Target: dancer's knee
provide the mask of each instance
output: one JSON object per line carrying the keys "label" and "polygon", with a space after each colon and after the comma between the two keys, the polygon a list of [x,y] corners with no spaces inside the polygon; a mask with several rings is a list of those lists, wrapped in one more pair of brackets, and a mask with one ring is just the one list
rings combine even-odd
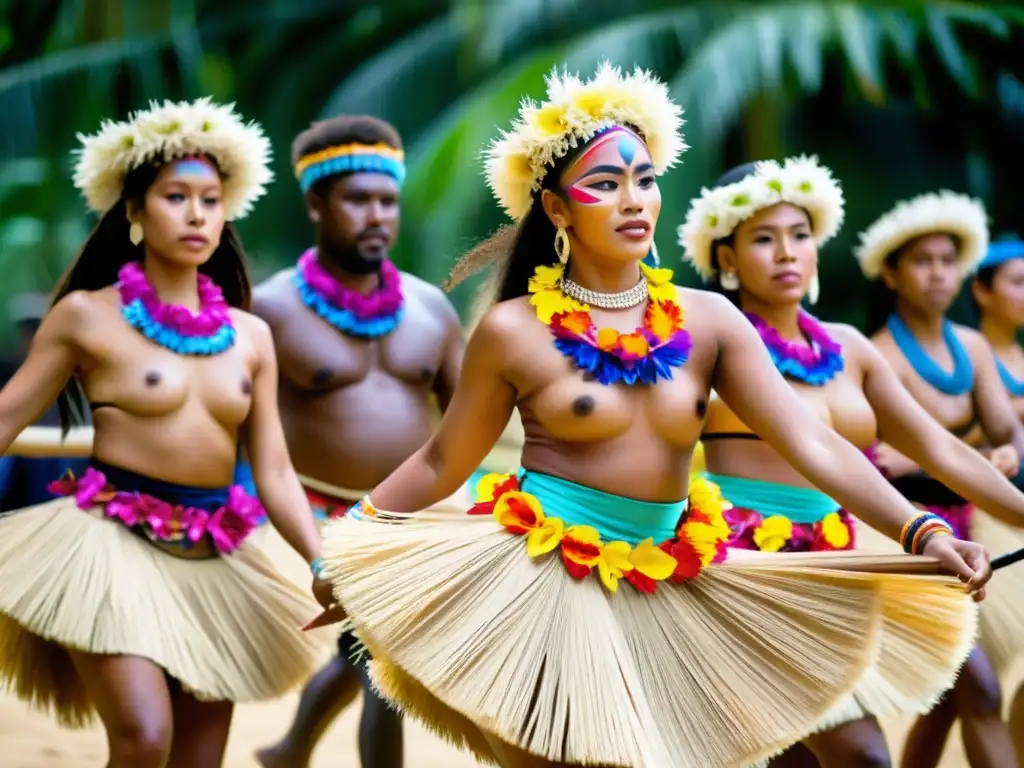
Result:
{"label": "dancer's knee", "polygon": [[885,739],[877,722],[869,718],[845,724],[825,733],[816,735],[808,742],[823,768],[891,768],[892,762]]}
{"label": "dancer's knee", "polygon": [[163,768],[169,759],[172,740],[172,722],[163,714],[141,710],[107,725],[111,766],[132,766],[132,768]]}
{"label": "dancer's knee", "polygon": [[955,689],[958,710],[962,716],[975,717],[1000,717],[1002,710],[1002,700],[1000,684],[987,658],[980,650],[976,649],[965,664]]}

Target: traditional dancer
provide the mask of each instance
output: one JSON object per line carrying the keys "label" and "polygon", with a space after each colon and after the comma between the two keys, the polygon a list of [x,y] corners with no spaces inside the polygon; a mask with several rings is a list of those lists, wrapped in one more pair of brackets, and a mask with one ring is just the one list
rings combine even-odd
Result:
{"label": "traditional dancer", "polygon": [[[443,410],[448,405],[458,379],[463,353],[462,329],[456,311],[440,289],[397,269],[388,256],[399,230],[399,197],[405,169],[401,138],[390,124],[369,116],[342,116],[312,125],[293,141],[292,161],[316,235],[316,245],[301,255],[295,268],[277,274],[255,291],[254,311],[270,324],[280,360],[281,411],[291,455],[314,510],[322,517],[339,517],[426,442],[435,427],[433,395]],[[301,698],[295,721],[282,742],[257,754],[264,766],[304,767],[325,729],[362,689],[364,701],[358,746],[364,768],[401,767],[403,747],[400,716],[372,691],[364,665],[352,663],[352,634],[341,635],[338,655],[309,682]]]}
{"label": "traditional dancer", "polygon": [[[247,540],[260,504],[236,487],[229,487],[239,435],[244,433],[262,503],[282,536],[318,571],[320,542],[316,525],[290,461],[277,411],[277,372],[270,332],[262,321],[245,312],[250,290],[241,243],[229,222],[246,214],[269,180],[269,144],[257,125],[244,123],[230,108],[203,101],[155,106],[122,122],[107,122],[96,136],[84,137],[74,181],[101,219],[61,283],[23,366],[0,393],[0,447],[6,448],[24,427],[58,397],[64,426],[74,423],[87,405],[93,412],[96,448],[84,475],[52,483],[57,499],[0,517],[0,673],[22,699],[54,711],[61,724],[81,727],[97,711],[107,731],[111,768],[179,766],[210,768],[222,762],[235,702],[274,699],[304,680],[321,658],[316,638],[298,630],[316,614],[316,603],[279,576]],[[316,577],[313,589],[329,605],[330,587]]]}
{"label": "traditional dancer", "polygon": [[[979,332],[953,324],[944,317],[959,290],[965,274],[973,272],[985,254],[989,239],[985,211],[981,203],[950,191],[923,195],[896,206],[861,233],[856,255],[864,276],[875,282],[868,322],[870,337],[912,396],[953,435],[976,447],[986,440],[996,447],[989,460],[1006,475],[1015,473],[1024,450],[1024,432],[1000,379],[990,346]],[[908,735],[902,763],[909,768],[925,768],[938,765],[951,724],[960,717],[965,750],[972,768],[1011,768],[1017,764],[1008,730],[1002,719],[998,679],[985,653],[976,648],[967,661],[955,687],[943,702],[918,722]],[[935,479],[935,467],[920,466],[887,436],[877,450],[877,464],[907,498],[950,523],[959,538],[977,538],[975,508],[965,499],[967,489]],[[1000,507],[985,502],[984,508],[997,515]]]}
{"label": "traditional dancer", "polygon": [[[645,265],[661,204],[655,175],[673,164],[683,149],[680,114],[663,85],[641,70],[625,76],[606,63],[589,82],[555,72],[548,81],[548,101],[524,103],[518,122],[491,149],[486,171],[493,190],[518,225],[472,252],[453,279],[494,261],[501,274],[499,299],[469,340],[462,379],[437,434],[345,518],[329,524],[324,557],[338,599],[370,652],[375,681],[386,696],[485,761],[506,766],[598,765],[686,768],[746,765],[801,739],[873,667],[890,605],[902,604],[907,632],[920,632],[939,649],[971,635],[976,613],[969,597],[990,574],[982,547],[952,538],[948,524],[915,510],[890,487],[859,451],[810,414],[776,370],[751,324],[721,296],[674,287],[670,271]],[[735,563],[719,563],[728,532],[713,485],[698,480],[689,490],[687,470],[712,385],[743,420],[825,491],[924,558],[843,554],[741,555]],[[492,497],[460,516],[453,508],[426,509],[458,489],[494,443],[517,405],[525,426],[524,471],[492,480]],[[899,681],[923,696],[949,683],[924,651]],[[952,577],[885,573],[940,566],[968,581],[967,591]]]}
{"label": "traditional dancer", "polygon": [[[1024,326],[1024,243],[1017,236],[1006,236],[991,245],[971,283],[971,290],[980,315],[980,329],[993,349],[997,369],[1019,419],[1024,418],[1024,352],[1016,340],[1017,331]],[[1024,579],[1017,569],[1009,569],[1000,579],[981,617],[981,644],[998,678],[1003,678],[1024,651],[1024,605],[1019,601],[1024,592]],[[972,522],[972,533],[996,555],[1024,547],[1024,531],[1007,526],[978,510]],[[1024,762],[1024,686],[1018,686],[1010,704],[1008,726],[1019,764]],[[1024,487],[1024,473],[1018,471],[1011,480],[1019,487]]]}
{"label": "traditional dancer", "polygon": [[[843,195],[835,178],[813,157],[745,164],[729,171],[692,203],[679,233],[686,258],[706,281],[712,280],[742,309],[764,343],[777,369],[813,413],[858,448],[867,451],[881,435],[964,495],[998,510],[1009,520],[1024,524],[1024,499],[986,459],[943,428],[918,405],[868,339],[848,325],[823,324],[801,308],[803,299],[817,300],[819,248],[839,231],[844,217]],[[724,515],[731,528],[730,547],[771,552],[829,551],[855,549],[854,520],[838,503],[814,487],[777,451],[751,431],[720,398],[712,394],[702,435],[709,478],[732,506]],[[901,637],[898,618],[891,626],[896,632],[882,641],[884,654],[874,674],[821,723],[822,731],[805,742],[823,767],[889,766],[887,743],[875,717],[929,711],[941,686],[919,699],[891,679],[891,671],[927,656],[948,687],[952,687],[972,638],[967,635],[942,648],[925,636]],[[792,750],[775,764],[793,764],[798,750]],[[928,615],[919,611],[918,620],[927,621]]]}

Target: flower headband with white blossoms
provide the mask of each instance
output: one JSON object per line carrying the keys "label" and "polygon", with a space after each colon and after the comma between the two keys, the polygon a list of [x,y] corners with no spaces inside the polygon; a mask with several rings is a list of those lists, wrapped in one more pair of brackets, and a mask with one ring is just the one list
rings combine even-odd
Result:
{"label": "flower headband with white blossoms", "polygon": [[758,162],[753,173],[737,182],[712,189],[703,188],[700,196],[692,202],[685,221],[678,229],[679,241],[685,257],[705,281],[712,279],[716,271],[712,263],[712,248],[715,241],[730,236],[738,225],[763,209],[783,202],[792,204],[808,211],[811,219],[812,235],[820,247],[839,231],[844,218],[844,200],[841,188],[829,169],[819,164],[816,157],[801,156],[786,159],[782,165],[773,160]]}
{"label": "flower headband with white blossoms", "polygon": [[238,219],[247,214],[274,176],[269,167],[271,153],[270,143],[257,123],[244,123],[233,107],[214,104],[208,97],[192,102],[152,104],[149,109],[136,112],[123,122],[105,121],[96,135],[77,135],[82,144],[74,172],[74,184],[83,194],[90,208],[102,215],[111,209],[121,197],[126,176],[134,169],[151,162],[167,162],[188,156],[208,156],[215,161],[222,176],[225,215],[228,220]]}
{"label": "flower headband with white blossoms", "polygon": [[539,190],[548,171],[553,163],[603,130],[616,125],[633,127],[640,134],[651,156],[656,173],[660,174],[676,163],[679,156],[687,148],[681,134],[682,110],[671,100],[667,87],[648,72],[637,68],[631,75],[623,75],[619,68],[604,61],[590,81],[583,82],[577,76],[555,70],[546,78],[547,100],[539,104],[527,99],[522,102],[518,116],[510,131],[503,131],[501,137],[493,142],[486,152],[486,174],[488,185],[509,216],[516,221],[523,219],[531,208],[533,195]]}
{"label": "flower headband with white blossoms", "polygon": [[988,249],[989,235],[986,212],[982,203],[965,195],[944,190],[937,193],[927,193],[900,203],[881,217],[859,236],[860,244],[853,250],[863,273],[870,280],[877,280],[887,257],[915,238],[926,234],[947,233],[959,240],[958,258],[966,273],[972,274]]}

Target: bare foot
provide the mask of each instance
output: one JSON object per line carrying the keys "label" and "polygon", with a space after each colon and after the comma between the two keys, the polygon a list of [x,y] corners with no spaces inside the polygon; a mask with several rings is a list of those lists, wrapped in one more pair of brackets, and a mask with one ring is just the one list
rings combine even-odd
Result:
{"label": "bare foot", "polygon": [[276,745],[256,751],[255,758],[262,768],[307,768],[308,764],[308,760],[297,760],[295,756],[291,754],[286,746],[282,745]]}

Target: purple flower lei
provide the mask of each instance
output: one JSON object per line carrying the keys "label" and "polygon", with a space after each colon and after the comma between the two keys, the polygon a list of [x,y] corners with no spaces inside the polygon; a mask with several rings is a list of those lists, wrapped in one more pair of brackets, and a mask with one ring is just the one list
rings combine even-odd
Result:
{"label": "purple flower lei", "polygon": [[389,259],[381,263],[379,288],[373,293],[366,295],[342,285],[320,265],[315,248],[310,248],[300,257],[295,274],[295,282],[303,303],[327,322],[343,333],[365,339],[375,338],[394,332],[404,315],[404,304],[399,271]]}
{"label": "purple flower lei", "polygon": [[821,324],[810,314],[800,309],[798,317],[798,328],[810,342],[810,346],[784,340],[775,329],[754,313],[744,313],[754,326],[768,350],[777,370],[785,376],[813,386],[822,386],[843,370],[844,364],[841,345],[832,338]]}
{"label": "purple flower lei", "polygon": [[138,262],[128,262],[119,270],[117,287],[120,294],[123,316],[130,325],[152,341],[178,354],[199,356],[214,355],[225,351],[235,343],[236,334],[230,315],[230,307],[225,300],[221,290],[208,275],[197,275],[197,287],[200,304],[199,312],[195,313],[183,306],[163,303],[146,277],[142,267]]}

